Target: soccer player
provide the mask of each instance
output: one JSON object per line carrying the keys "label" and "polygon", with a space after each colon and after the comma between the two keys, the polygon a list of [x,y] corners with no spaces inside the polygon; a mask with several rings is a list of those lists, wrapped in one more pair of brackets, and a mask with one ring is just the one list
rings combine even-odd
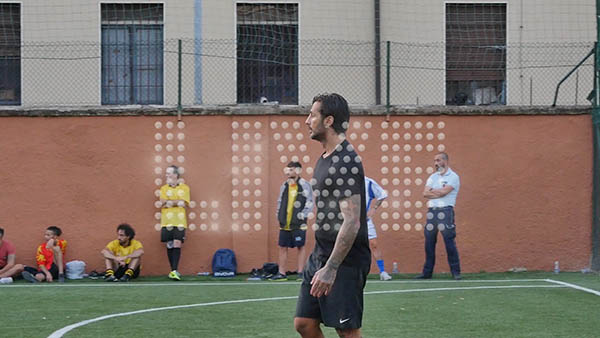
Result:
{"label": "soccer player", "polygon": [[135,235],[135,230],[128,224],[124,223],[117,226],[117,239],[110,242],[107,245],[101,252],[102,255],[105,259],[106,270],[104,278],[107,282],[115,281],[126,282],[139,276],[141,267],[141,258],[144,253],[142,243],[134,239]]}
{"label": "soccer player", "polygon": [[25,266],[22,274],[23,278],[32,283],[36,283],[44,281],[51,282],[57,278],[60,283],[64,283],[64,265],[63,260],[66,249],[67,241],[58,237],[62,235],[62,231],[59,227],[51,226],[46,229],[44,236],[45,242],[39,245],[36,252],[36,260],[38,268]]}
{"label": "soccer player", "polygon": [[385,270],[382,252],[377,243],[377,235],[375,226],[372,219],[376,211],[384,200],[387,198],[387,194],[383,188],[373,179],[365,176],[366,199],[367,207],[368,236],[370,247],[377,264],[380,271],[380,280],[386,281],[393,279]]}
{"label": "soccer player", "polygon": [[172,165],[166,169],[166,184],[161,187],[160,192],[160,202],[162,203],[161,218],[161,242],[166,242],[167,254],[171,270],[167,277],[173,280],[181,281],[181,274],[177,271],[181,253],[181,246],[185,239],[185,231],[187,224],[186,208],[190,202],[190,189],[186,184],[179,182],[180,175],[178,166]]}
{"label": "soccer player", "polygon": [[287,280],[285,267],[286,267],[288,248],[298,247],[297,275],[301,277],[303,267],[305,263],[305,243],[307,226],[306,223],[308,215],[313,209],[313,193],[309,182],[300,177],[302,167],[299,162],[291,161],[284,169],[284,173],[287,178],[281,186],[278,200],[276,213],[280,226],[280,230],[278,243],[279,247],[279,272],[270,278],[272,281],[283,281]]}
{"label": "soccer player", "polygon": [[315,167],[314,175],[311,181],[317,207],[315,238],[315,246],[304,268],[303,281],[300,290],[294,323],[295,329],[304,337],[324,337],[320,327],[321,321],[326,326],[335,328],[340,337],[360,337],[360,329],[362,325],[363,301],[363,291],[371,262],[371,255],[367,234],[366,205],[363,166],[353,147],[345,138],[350,116],[347,100],[337,94],[323,94],[314,97],[309,115],[306,120],[311,138],[321,143],[324,150]]}

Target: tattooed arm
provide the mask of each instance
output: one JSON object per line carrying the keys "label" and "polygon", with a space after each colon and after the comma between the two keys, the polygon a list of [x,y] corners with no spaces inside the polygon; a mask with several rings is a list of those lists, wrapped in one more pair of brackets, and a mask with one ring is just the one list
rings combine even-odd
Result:
{"label": "tattooed arm", "polygon": [[333,250],[325,266],[316,272],[311,282],[312,285],[310,293],[313,297],[318,297],[329,294],[333,286],[338,269],[353,245],[360,227],[361,199],[361,195],[357,194],[340,201],[340,207],[344,220],[339,230]]}

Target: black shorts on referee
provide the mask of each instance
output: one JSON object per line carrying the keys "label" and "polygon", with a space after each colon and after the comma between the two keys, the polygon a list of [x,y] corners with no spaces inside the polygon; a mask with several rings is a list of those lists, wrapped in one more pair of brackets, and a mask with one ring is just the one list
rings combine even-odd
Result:
{"label": "black shorts on referee", "polygon": [[173,227],[162,227],[161,230],[161,242],[169,242],[175,240],[179,240],[184,243],[185,237],[185,228]]}
{"label": "black shorts on referee", "polygon": [[311,284],[310,284],[315,272],[325,264],[325,261],[315,259],[312,254],[307,263],[303,276],[303,281],[300,290],[296,311],[296,317],[311,318],[320,320],[326,326],[344,330],[361,328],[362,324],[363,306],[363,291],[370,266],[354,266],[340,265],[337,272],[336,278],[331,291],[329,295],[317,298],[310,295]]}

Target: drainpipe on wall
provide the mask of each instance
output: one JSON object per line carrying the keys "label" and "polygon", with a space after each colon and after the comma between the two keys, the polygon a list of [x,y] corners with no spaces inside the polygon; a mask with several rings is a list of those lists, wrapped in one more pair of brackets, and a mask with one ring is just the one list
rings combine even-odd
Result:
{"label": "drainpipe on wall", "polygon": [[374,0],[374,27],[375,37],[374,38],[375,56],[375,104],[380,106],[381,102],[381,56],[380,33],[380,0]]}
{"label": "drainpipe on wall", "polygon": [[600,270],[600,180],[600,93],[600,40],[600,0],[596,0],[597,38],[595,45],[594,80],[594,91],[593,108],[592,112],[594,152],[593,161],[593,194],[592,198],[593,204],[592,243],[591,269],[595,271]]}

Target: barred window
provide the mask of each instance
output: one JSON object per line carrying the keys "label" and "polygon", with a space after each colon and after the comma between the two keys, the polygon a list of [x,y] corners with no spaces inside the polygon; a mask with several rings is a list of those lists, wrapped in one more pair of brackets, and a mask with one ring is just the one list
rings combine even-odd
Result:
{"label": "barred window", "polygon": [[163,104],[163,52],[164,48],[163,29],[163,4],[123,4],[101,4],[102,58],[102,104]]}
{"label": "barred window", "polygon": [[253,103],[263,101],[277,101],[281,104],[298,104],[298,4],[259,4],[237,3],[237,103]]}
{"label": "barred window", "polygon": [[21,105],[21,45],[20,4],[12,3],[0,3],[0,105]]}
{"label": "barred window", "polygon": [[455,105],[474,104],[478,105],[493,104],[506,104],[506,4],[490,3],[447,3],[446,8],[446,104]]}

